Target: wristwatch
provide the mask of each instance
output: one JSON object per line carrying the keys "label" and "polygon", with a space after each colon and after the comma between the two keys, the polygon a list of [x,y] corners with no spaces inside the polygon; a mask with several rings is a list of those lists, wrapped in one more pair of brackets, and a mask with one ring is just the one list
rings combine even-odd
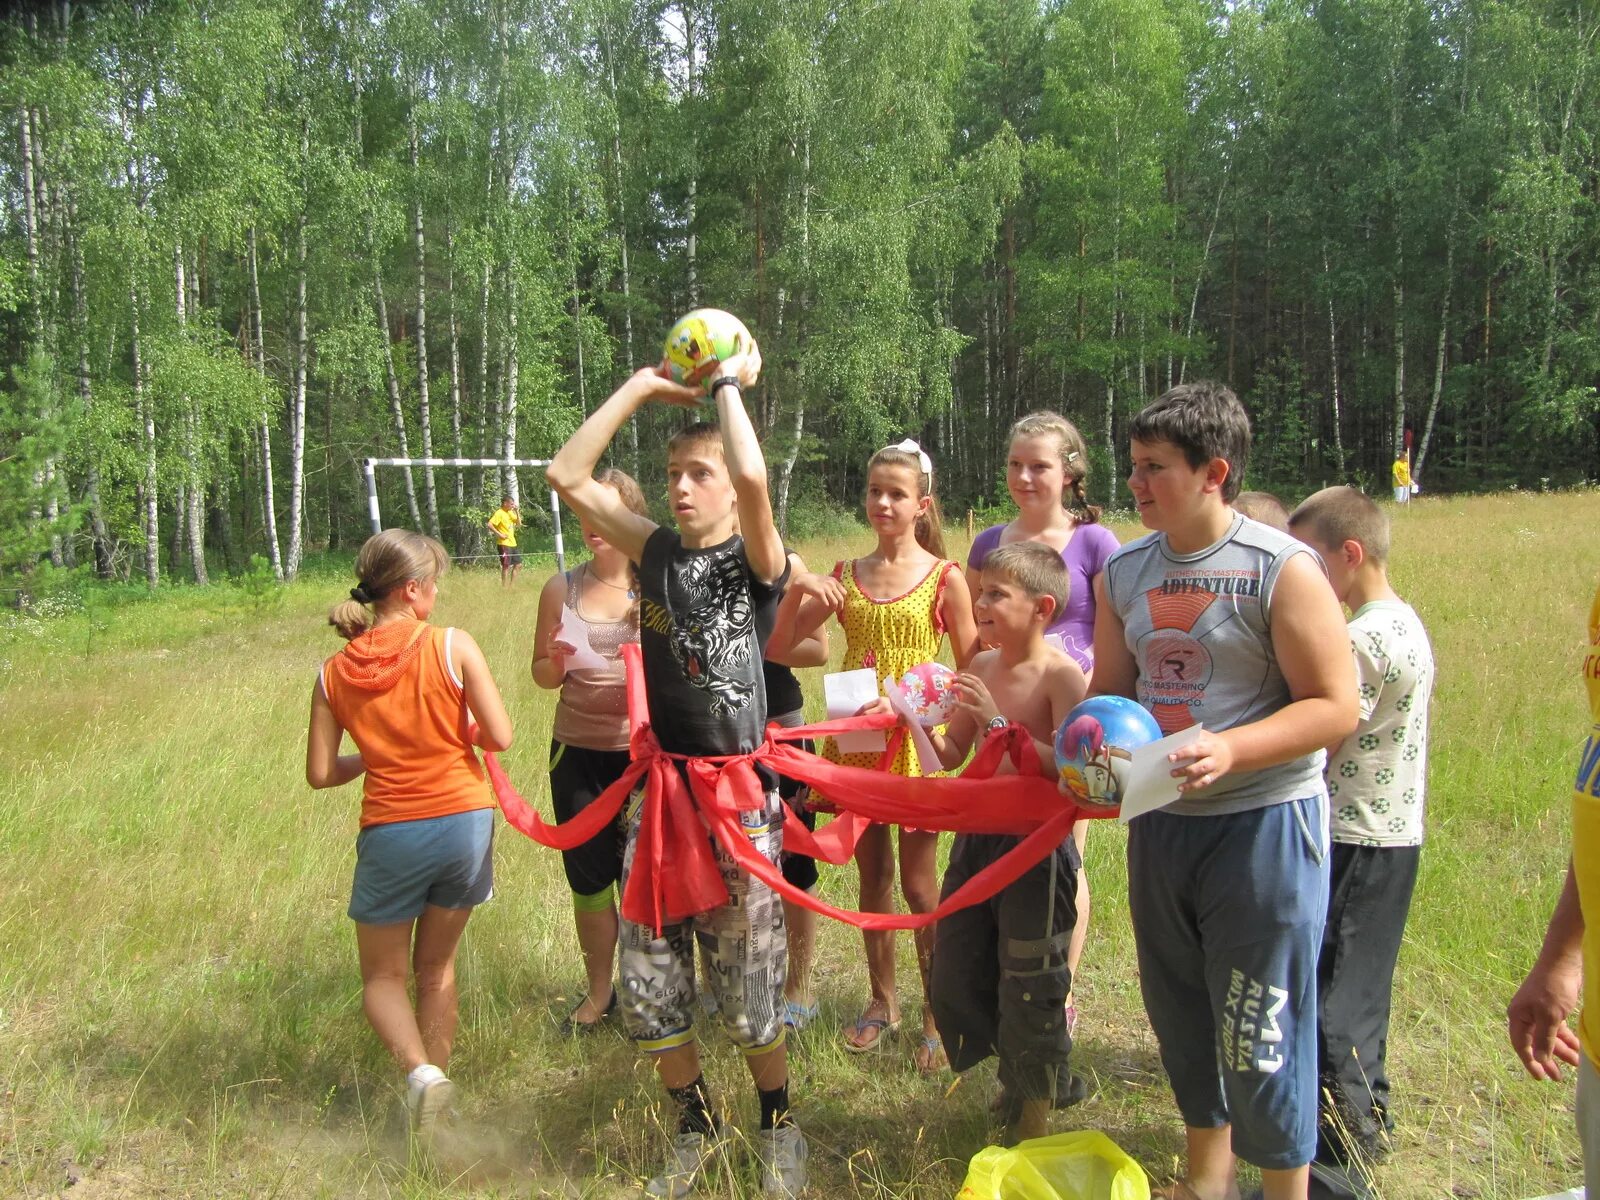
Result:
{"label": "wristwatch", "polygon": [[1003,716],[998,713],[988,721],[986,728],[986,732],[991,732],[1005,728],[1010,722]]}
{"label": "wristwatch", "polygon": [[742,385],[740,380],[736,375],[729,374],[718,377],[714,380],[709,388],[708,395],[714,397],[717,391],[724,386],[731,386],[742,395]]}

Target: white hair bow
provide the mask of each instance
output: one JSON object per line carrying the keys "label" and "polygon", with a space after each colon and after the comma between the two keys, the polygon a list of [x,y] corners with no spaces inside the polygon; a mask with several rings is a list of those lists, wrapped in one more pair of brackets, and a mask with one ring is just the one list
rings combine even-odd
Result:
{"label": "white hair bow", "polygon": [[931,484],[933,469],[932,460],[916,440],[909,437],[889,448],[917,456],[922,473],[928,476]]}

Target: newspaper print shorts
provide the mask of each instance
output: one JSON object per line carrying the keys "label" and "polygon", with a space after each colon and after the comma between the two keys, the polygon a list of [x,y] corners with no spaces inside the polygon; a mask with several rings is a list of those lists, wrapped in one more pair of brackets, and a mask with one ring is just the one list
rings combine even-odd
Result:
{"label": "newspaper print shorts", "polygon": [[[694,1041],[693,1015],[697,999],[696,946],[704,958],[702,974],[728,1036],[747,1055],[774,1049],[784,1039],[784,993],[787,953],[783,907],[777,894],[740,868],[719,844],[713,842],[714,854],[730,898],[727,903],[689,919],[665,925],[658,938],[650,927],[622,919],[619,934],[619,966],[622,1012],[628,1033],[645,1053],[661,1053]],[[766,792],[762,807],[741,814],[745,836],[766,859],[777,865],[782,849],[782,803],[775,788]],[[635,793],[629,804],[622,874],[623,889],[631,871],[638,835],[643,793]]]}

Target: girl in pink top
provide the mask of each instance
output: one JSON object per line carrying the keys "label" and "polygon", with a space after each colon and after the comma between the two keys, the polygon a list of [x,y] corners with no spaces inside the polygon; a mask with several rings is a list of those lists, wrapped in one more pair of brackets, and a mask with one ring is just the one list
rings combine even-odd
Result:
{"label": "girl in pink top", "polygon": [[[531,675],[541,688],[559,689],[548,765],[553,810],[558,821],[567,822],[592,803],[624,773],[630,762],[625,671],[620,656],[622,644],[639,641],[638,578],[625,553],[613,546],[587,523],[581,523],[582,537],[593,557],[569,573],[552,575],[541,591]],[[573,899],[575,925],[587,981],[585,994],[562,1022],[561,1031],[568,1035],[589,1031],[617,1010],[613,974],[619,922],[614,886],[620,881],[623,852],[623,830],[620,818],[581,847],[563,853],[563,864]],[[595,480],[614,491],[628,510],[645,517],[648,510],[639,484],[623,471],[609,468],[596,472]],[[574,629],[583,626],[590,647],[605,665],[572,665]]]}

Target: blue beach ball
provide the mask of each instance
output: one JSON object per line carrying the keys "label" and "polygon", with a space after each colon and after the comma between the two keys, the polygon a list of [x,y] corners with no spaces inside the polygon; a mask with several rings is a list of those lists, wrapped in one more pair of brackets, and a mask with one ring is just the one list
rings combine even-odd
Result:
{"label": "blue beach ball", "polygon": [[1157,722],[1145,708],[1130,699],[1116,696],[1098,696],[1085,700],[1072,709],[1058,731],[1055,740],[1056,767],[1066,790],[1079,804],[1120,805],[1134,749],[1160,739],[1162,734]]}

